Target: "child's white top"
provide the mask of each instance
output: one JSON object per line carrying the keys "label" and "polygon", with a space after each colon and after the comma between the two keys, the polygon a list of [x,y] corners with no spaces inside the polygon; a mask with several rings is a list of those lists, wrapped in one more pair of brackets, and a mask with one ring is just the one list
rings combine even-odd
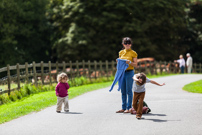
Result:
{"label": "child's white top", "polygon": [[[150,79],[146,78],[146,83],[142,85],[138,85],[136,81],[133,81],[132,91],[135,92],[139,93],[144,92],[145,92],[145,84],[150,82]],[[133,75],[135,76],[138,74]]]}

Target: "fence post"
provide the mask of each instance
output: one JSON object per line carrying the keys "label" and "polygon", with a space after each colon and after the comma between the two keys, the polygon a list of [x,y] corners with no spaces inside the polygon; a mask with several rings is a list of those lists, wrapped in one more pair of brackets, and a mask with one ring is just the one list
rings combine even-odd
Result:
{"label": "fence post", "polygon": [[162,61],[159,61],[159,66],[161,76],[162,74]]}
{"label": "fence post", "polygon": [[11,66],[7,65],[7,72],[8,80],[7,78],[8,82],[8,94],[10,97],[10,91],[11,87],[10,89],[11,82],[10,75],[10,67]]}
{"label": "fence post", "polygon": [[83,59],[82,62],[83,74],[82,75],[86,77],[86,72],[85,65],[85,61]]}
{"label": "fence post", "polygon": [[167,63],[168,62],[164,61],[164,65],[165,73],[167,73],[166,65]]}
{"label": "fence post", "polygon": [[145,67],[144,66],[145,72],[146,75],[147,73],[147,61],[144,61]]}
{"label": "fence post", "polygon": [[88,60],[88,66],[89,76],[90,82],[91,80],[91,69],[90,60]]}
{"label": "fence post", "polygon": [[[97,77],[96,73],[97,69],[97,61],[94,61],[94,67],[95,77],[94,77],[96,81]],[[98,74],[98,76],[99,76],[99,75]]]}
{"label": "fence post", "polygon": [[151,61],[149,61],[149,72],[152,76],[152,70]]}
{"label": "fence post", "polygon": [[72,74],[73,70],[72,67],[72,61],[69,61],[70,65],[70,77],[72,81]]}
{"label": "fence post", "polygon": [[157,62],[155,60],[154,65],[155,74],[157,75]]}
{"label": "fence post", "polygon": [[66,65],[64,60],[62,64],[63,64],[63,72],[66,72],[64,73],[68,72],[66,70]]}
{"label": "fence post", "polygon": [[196,70],[196,63],[194,63],[194,69],[195,73],[197,73]]}
{"label": "fence post", "polygon": [[79,76],[79,64],[77,59],[76,63],[76,67],[77,71],[76,70],[77,76],[78,78]]}
{"label": "fence post", "polygon": [[33,60],[33,68],[34,80],[34,84],[37,85],[37,81],[36,68],[35,62]]}
{"label": "fence post", "polygon": [[50,60],[48,64],[49,68],[49,75],[50,85],[52,85],[52,81],[51,70],[51,62]]}
{"label": "fence post", "polygon": [[25,69],[26,77],[26,84],[28,84],[29,80],[28,67],[28,63],[26,61],[25,65]]}
{"label": "fence post", "polygon": [[19,64],[18,62],[16,66],[17,74],[17,85],[18,85],[17,89],[20,89],[20,73]]}
{"label": "fence post", "polygon": [[106,62],[106,71],[107,75],[106,73],[107,77],[107,81],[108,79],[108,60],[106,60],[105,64]]}
{"label": "fence post", "polygon": [[101,78],[103,74],[102,73],[102,61],[100,59],[99,64],[100,66]]}
{"label": "fence post", "polygon": [[174,62],[174,73],[178,73],[177,72],[178,67],[176,67],[176,62]]}
{"label": "fence post", "polygon": [[41,61],[41,77],[42,85],[44,85],[44,70],[43,61]]}
{"label": "fence post", "polygon": [[[58,61],[56,61],[56,77],[58,75],[58,70],[60,69],[58,68]],[[57,78],[57,77],[56,78]],[[56,79],[57,80],[57,79]]]}

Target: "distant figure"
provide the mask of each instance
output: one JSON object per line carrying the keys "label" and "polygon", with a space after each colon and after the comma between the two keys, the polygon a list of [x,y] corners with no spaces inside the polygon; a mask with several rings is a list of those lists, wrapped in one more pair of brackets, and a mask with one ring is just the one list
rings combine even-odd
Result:
{"label": "distant figure", "polygon": [[188,53],[186,54],[187,58],[186,64],[187,68],[187,73],[191,73],[192,72],[192,68],[193,60],[190,54],[191,53]]}
{"label": "distant figure", "polygon": [[56,112],[59,113],[60,113],[62,109],[62,105],[64,102],[64,110],[65,112],[69,112],[68,96],[68,94],[69,84],[67,83],[68,77],[66,73],[62,73],[58,75],[57,79],[58,83],[55,90],[56,91],[57,101],[57,105]]}
{"label": "distant figure", "polygon": [[185,66],[185,61],[182,54],[181,56],[180,54],[179,58],[181,59],[175,60],[174,61],[174,62],[178,62],[179,64],[180,70],[181,68],[181,72],[183,75]]}

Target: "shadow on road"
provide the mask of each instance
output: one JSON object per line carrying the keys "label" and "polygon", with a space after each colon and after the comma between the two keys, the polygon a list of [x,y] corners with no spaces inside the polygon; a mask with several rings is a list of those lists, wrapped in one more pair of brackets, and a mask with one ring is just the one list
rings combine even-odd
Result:
{"label": "shadow on road", "polygon": [[[148,119],[142,118],[142,120],[150,120],[154,122],[162,122],[175,121],[182,121],[180,120],[169,120],[155,119]],[[147,116],[167,116],[164,114],[155,114],[150,113],[146,114],[143,115]]]}
{"label": "shadow on road", "polygon": [[167,122],[168,120],[155,119],[148,119],[142,118],[142,120],[150,120],[154,122]]}
{"label": "shadow on road", "polygon": [[84,113],[76,112],[63,112],[63,114],[82,114]]}
{"label": "shadow on road", "polygon": [[142,115],[149,116],[167,116],[164,114],[157,114],[147,113],[149,114],[144,114]]}

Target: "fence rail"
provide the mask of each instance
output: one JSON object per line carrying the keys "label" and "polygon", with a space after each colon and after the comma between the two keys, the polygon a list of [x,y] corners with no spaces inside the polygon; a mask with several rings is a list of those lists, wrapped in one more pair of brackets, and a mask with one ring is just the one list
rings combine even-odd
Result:
{"label": "fence rail", "polygon": [[[20,88],[23,84],[28,83],[32,83],[36,85],[41,84],[43,85],[55,83],[57,82],[57,74],[61,72],[63,72],[67,73],[70,80],[77,77],[83,76],[90,79],[96,79],[100,77],[109,77],[115,75],[116,71],[116,61],[83,61],[85,60],[78,62],[80,61],[72,62],[73,61],[58,63],[59,62],[53,63],[49,62],[45,64],[42,60],[39,64],[34,62],[30,64],[26,63],[23,65],[17,64],[12,66],[8,65],[7,66],[7,67],[0,68],[0,74],[1,76],[6,74],[7,76],[2,77],[0,80],[0,94],[7,93],[10,95],[10,92]],[[181,71],[180,70],[177,63],[169,62],[145,61],[143,62],[139,62],[138,64],[138,68],[135,69],[135,72],[145,72],[146,74],[169,73],[178,73]],[[193,72],[198,73],[202,73],[202,65],[200,62],[199,64],[195,63],[193,65]]]}

